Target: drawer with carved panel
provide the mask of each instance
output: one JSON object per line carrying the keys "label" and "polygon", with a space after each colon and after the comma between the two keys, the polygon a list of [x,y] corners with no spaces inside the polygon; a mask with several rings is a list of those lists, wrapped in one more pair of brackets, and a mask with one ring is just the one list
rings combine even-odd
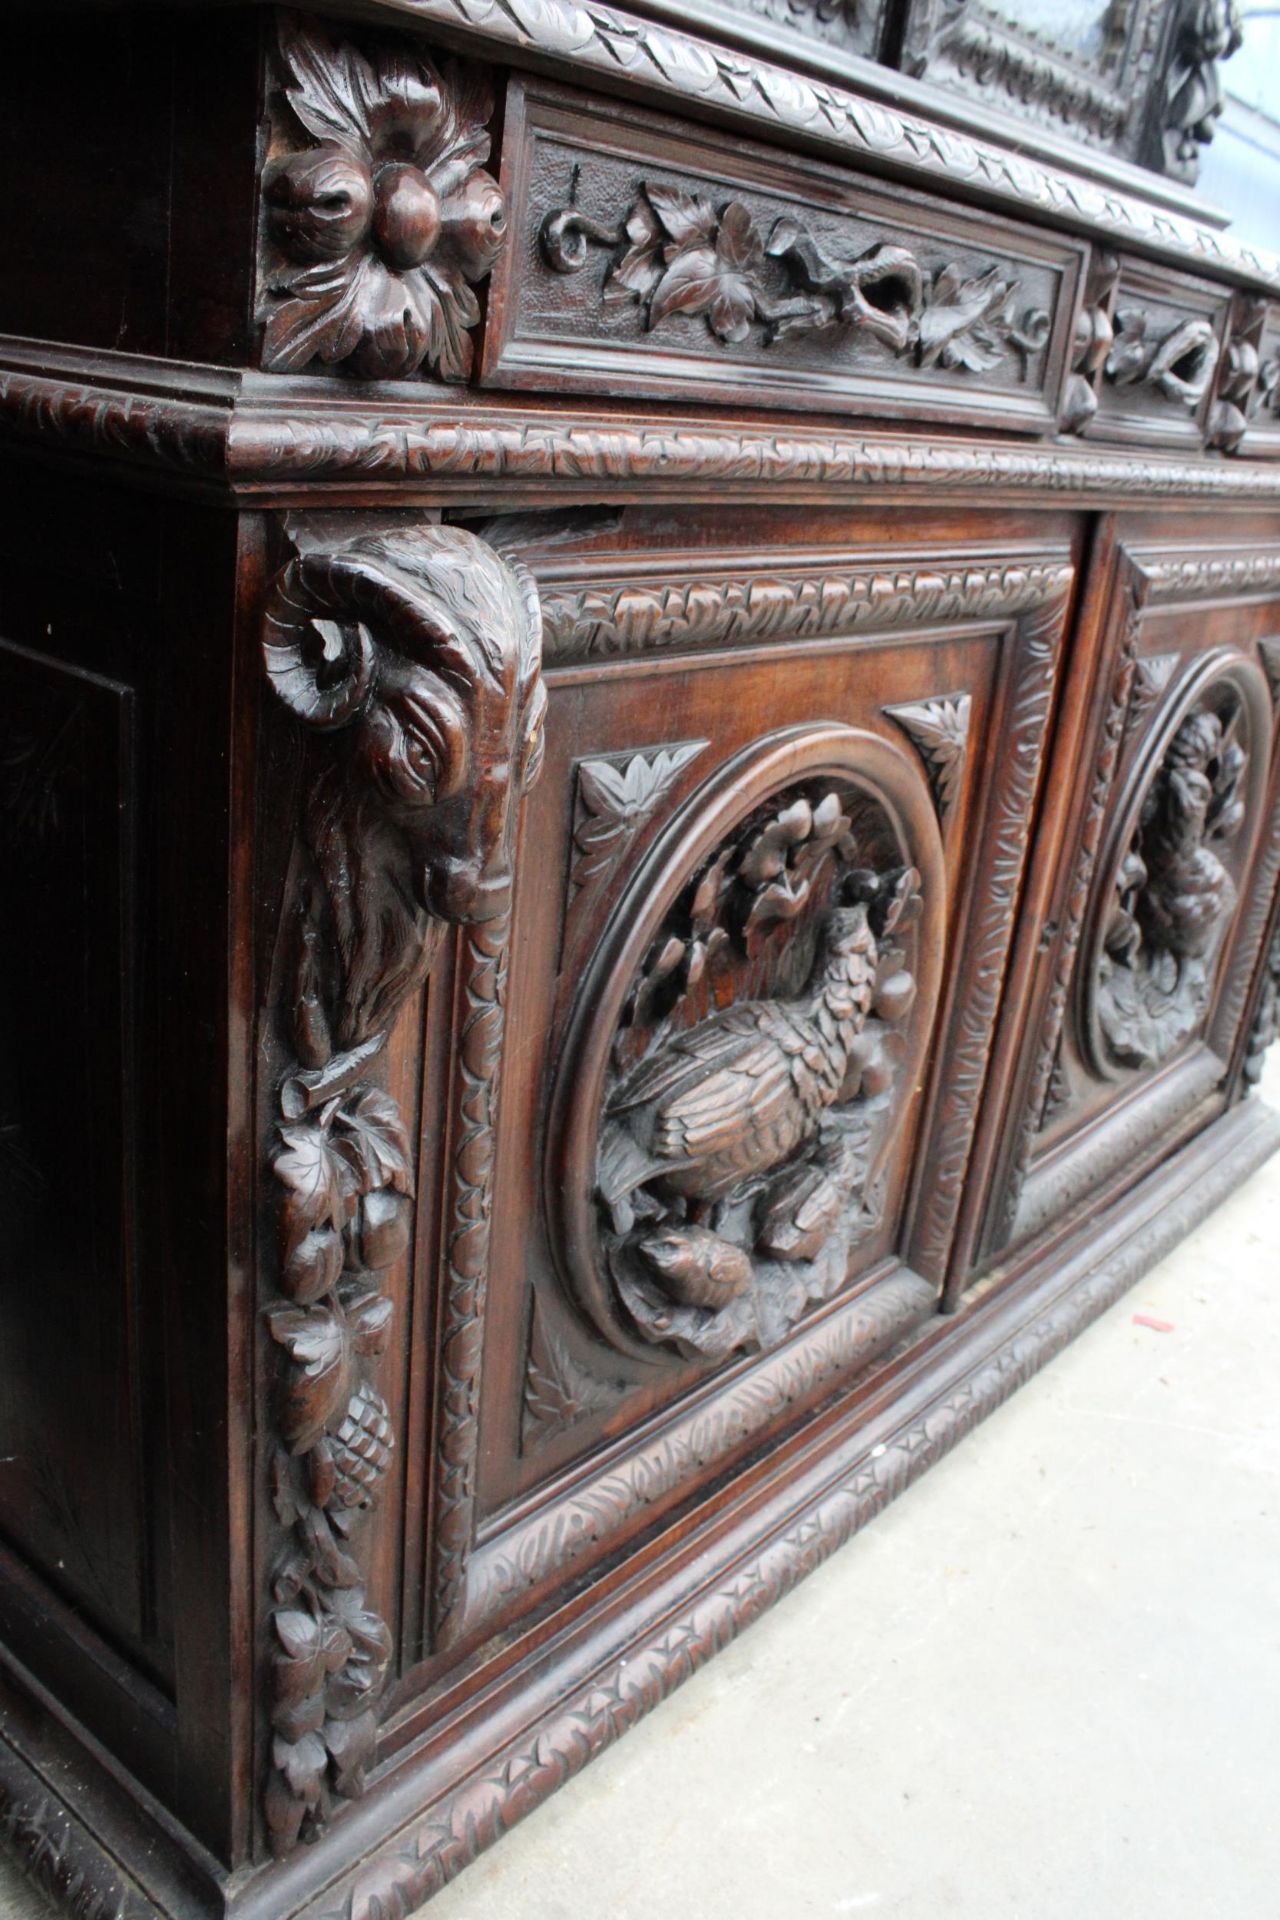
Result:
{"label": "drawer with carved panel", "polygon": [[481,375],[487,385],[706,399],[1052,432],[1059,413],[1085,250],[1062,234],[1035,233],[993,216],[961,213],[918,194],[887,193],[873,180],[721,136],[604,99],[528,81],[508,87],[500,174],[515,240],[495,265]]}
{"label": "drawer with carved panel", "polygon": [[1041,901],[1042,918],[1025,930],[1036,957],[1019,980],[1026,1008],[1020,1041],[1008,1029],[1010,1107],[983,1241],[988,1252],[1036,1234],[1080,1205],[1095,1209],[1222,1109],[1249,1041],[1246,1013],[1269,922],[1280,864],[1280,558],[1272,529],[1242,523],[1210,546],[1201,524],[1168,516],[1162,520],[1123,519],[1105,523],[1082,621],[1097,643],[1098,672],[1086,718],[1065,750],[1088,769],[1087,778],[1058,790],[1071,804],[1055,890]]}
{"label": "drawer with carved panel", "polygon": [[1093,312],[1102,314],[1102,345],[1095,359],[1093,385],[1097,406],[1087,428],[1088,437],[1132,444],[1200,446],[1209,435],[1209,415],[1227,342],[1231,310],[1231,298],[1223,288],[1135,260],[1109,258],[1096,261],[1090,291]]}

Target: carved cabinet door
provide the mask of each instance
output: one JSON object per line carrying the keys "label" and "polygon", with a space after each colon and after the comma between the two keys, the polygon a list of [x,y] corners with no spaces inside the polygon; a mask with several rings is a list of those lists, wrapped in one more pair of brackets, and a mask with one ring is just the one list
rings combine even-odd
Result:
{"label": "carved cabinet door", "polygon": [[1238,1087],[1280,868],[1275,708],[1280,694],[1280,555],[1273,528],[1228,520],[1208,545],[1202,522],[1131,517],[1103,528],[1082,623],[1082,644],[1098,665],[1086,712],[1067,718],[1051,770],[1049,822],[1064,821],[1069,857],[1058,860],[1055,895],[1046,892],[1025,928],[1025,1017],[1006,1047],[1010,1109],[982,1236],[988,1254],[1033,1236],[1080,1205],[1096,1210],[1222,1108]]}
{"label": "carved cabinet door", "polygon": [[[702,512],[695,520],[654,510],[555,525],[500,524],[485,535],[533,574],[541,604],[548,715],[543,775],[524,803],[503,985],[508,1043],[501,1058],[467,1054],[453,1114],[480,1114],[479,1075],[502,1087],[485,1111],[491,1184],[486,1295],[462,1343],[443,1331],[429,1451],[434,1478],[419,1648],[428,1657],[492,1632],[703,1497],[716,1475],[764,1444],[805,1432],[938,1304],[967,1168],[1024,863],[1074,566],[1069,524],[1008,519],[996,545],[941,517]],[[451,989],[454,1023],[485,1002],[483,969],[467,947]],[[441,1298],[462,1298],[451,1271]]]}

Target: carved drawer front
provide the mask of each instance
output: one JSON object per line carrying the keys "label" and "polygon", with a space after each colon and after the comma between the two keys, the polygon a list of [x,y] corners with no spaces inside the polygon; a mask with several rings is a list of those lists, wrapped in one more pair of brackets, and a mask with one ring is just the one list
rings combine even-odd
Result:
{"label": "carved drawer front", "polygon": [[1214,438],[1209,418],[1225,367],[1232,299],[1224,289],[1136,261],[1101,261],[1091,279],[1089,311],[1093,316],[1091,364],[1096,410],[1087,426],[1088,437],[1130,443],[1199,445]]}
{"label": "carved drawer front", "polygon": [[1040,764],[1071,567],[1066,542],[1016,528],[1000,552],[959,550],[933,523],[905,528],[909,554],[851,548],[846,527],[813,516],[803,550],[788,554],[768,516],[702,528],[696,555],[668,520],[630,519],[623,538],[523,546],[541,593],[549,706],[545,774],[525,804],[507,976],[507,1035],[496,1155],[474,1523],[445,1638],[465,1638],[519,1613],[855,1379],[936,1307],[969,1156]]}
{"label": "carved drawer front", "polygon": [[1003,1157],[986,1232],[988,1251],[1034,1234],[1079,1203],[1095,1207],[1222,1107],[1231,1090],[1247,1038],[1243,1030],[1280,871],[1275,703],[1280,699],[1280,553],[1243,528],[1237,545],[1197,550],[1194,528],[1167,521],[1123,532],[1103,548],[1086,622],[1102,625],[1101,667],[1093,702],[1088,781],[1075,781],[1074,856],[1062,860],[1058,897],[1039,936],[1039,963],[1026,1000],[1024,1038]]}
{"label": "carved drawer front", "polygon": [[495,268],[482,366],[486,384],[670,396],[683,390],[703,398],[1051,431],[1058,415],[1084,248],[1065,237],[1031,234],[988,216],[967,214],[824,167],[635,110],[537,83],[511,83],[508,93],[501,170],[513,239]]}

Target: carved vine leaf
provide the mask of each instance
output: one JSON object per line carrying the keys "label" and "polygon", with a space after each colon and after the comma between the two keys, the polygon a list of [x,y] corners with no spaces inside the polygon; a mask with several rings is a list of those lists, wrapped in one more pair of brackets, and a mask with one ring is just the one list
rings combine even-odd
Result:
{"label": "carved vine leaf", "polygon": [[886,707],[885,712],[902,728],[925,762],[940,821],[945,820],[962,787],[967,750],[972,702],[969,694]]}
{"label": "carved vine leaf", "polygon": [[521,1452],[530,1453],[589,1415],[613,1410],[626,1391],[588,1371],[574,1357],[570,1348],[535,1302],[532,1321],[522,1409]]}
{"label": "carved vine leaf", "polygon": [[268,231],[277,256],[265,279],[263,362],[271,371],[296,372],[317,358],[373,378],[404,378],[427,364],[442,380],[465,380],[473,362],[469,333],[481,316],[473,286],[490,272],[502,244],[505,218],[501,192],[482,164],[488,158],[492,96],[482,75],[449,61],[438,71],[415,44],[381,39],[367,50],[287,17],[279,28],[279,53],[291,115],[315,143],[301,151],[277,152],[263,176]]}
{"label": "carved vine leaf", "polygon": [[1135,667],[1131,693],[1125,721],[1126,737],[1139,729],[1156,705],[1167,686],[1178,663],[1179,656],[1175,653],[1148,656],[1138,660]]}
{"label": "carved vine leaf", "polygon": [[619,756],[595,758],[578,763],[574,841],[577,854],[569,877],[575,894],[605,882],[617,869],[635,840],[673,788],[683,770],[706,748],[706,741],[696,741]]}
{"label": "carved vine leaf", "polygon": [[1269,684],[1274,704],[1280,710],[1280,637],[1269,637],[1259,640],[1258,645],[1259,657]]}
{"label": "carved vine leaf", "polygon": [[[271,1573],[276,1651],[271,1663],[273,1750],[265,1807],[274,1851],[281,1855],[322,1826],[332,1801],[360,1793],[377,1738],[377,1707],[392,1649],[390,1632],[366,1602],[358,1533],[391,1466],[395,1443],[390,1410],[375,1382],[375,1364],[391,1339],[393,1307],[382,1278],[409,1249],[414,1153],[402,1114],[376,1075],[397,1010],[428,973],[446,921],[505,921],[514,801],[537,772],[544,701],[539,677],[540,619],[532,585],[469,533],[428,525],[396,533],[358,536],[333,549],[301,548],[275,583],[267,611],[263,658],[277,698],[310,732],[309,765],[281,938],[279,1123],[270,1162],[280,1198],[280,1259],[265,1324],[281,1361],[274,1403],[273,1506],[286,1532]],[[358,107],[376,127],[400,90],[427,113],[429,84],[408,58],[377,98],[363,84]],[[341,87],[315,105],[307,126],[338,132],[352,104]],[[512,769],[499,806],[476,795],[495,765]],[[454,789],[446,809],[435,798],[447,775]],[[466,738],[461,774],[449,743]]]}
{"label": "carved vine leaf", "polygon": [[560,273],[576,273],[586,262],[589,245],[613,247],[615,256],[605,275],[601,298],[605,308],[638,303],[648,330],[675,314],[705,317],[711,332],[725,344],[742,344],[760,322],[766,341],[843,324],[863,330],[917,365],[976,373],[989,371],[1013,350],[1026,377],[1031,357],[1047,345],[1051,317],[1041,309],[1028,309],[1018,321],[1015,310],[1018,282],[996,265],[968,278],[952,263],[928,275],[909,248],[880,242],[853,260],[828,253],[801,222],[789,214],[776,217],[764,239],[748,207],[735,199],[721,205],[678,187],[646,184],[615,224],[596,220],[569,204],[546,216],[540,240],[547,263]]}

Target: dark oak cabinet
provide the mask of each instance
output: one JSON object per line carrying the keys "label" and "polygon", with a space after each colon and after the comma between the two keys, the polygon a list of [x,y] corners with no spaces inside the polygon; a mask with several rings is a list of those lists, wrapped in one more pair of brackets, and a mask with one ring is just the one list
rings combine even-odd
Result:
{"label": "dark oak cabinet", "polygon": [[1280,997],[1280,265],[1235,245],[1184,185],[1208,132],[1230,8],[1079,9],[1053,46],[986,7],[729,4],[601,9],[388,0],[314,18],[261,5],[20,12],[6,31],[0,377],[0,1838],[83,1920],[405,1916],[875,1513],[1136,1279],[1280,1143],[1256,1084]]}

